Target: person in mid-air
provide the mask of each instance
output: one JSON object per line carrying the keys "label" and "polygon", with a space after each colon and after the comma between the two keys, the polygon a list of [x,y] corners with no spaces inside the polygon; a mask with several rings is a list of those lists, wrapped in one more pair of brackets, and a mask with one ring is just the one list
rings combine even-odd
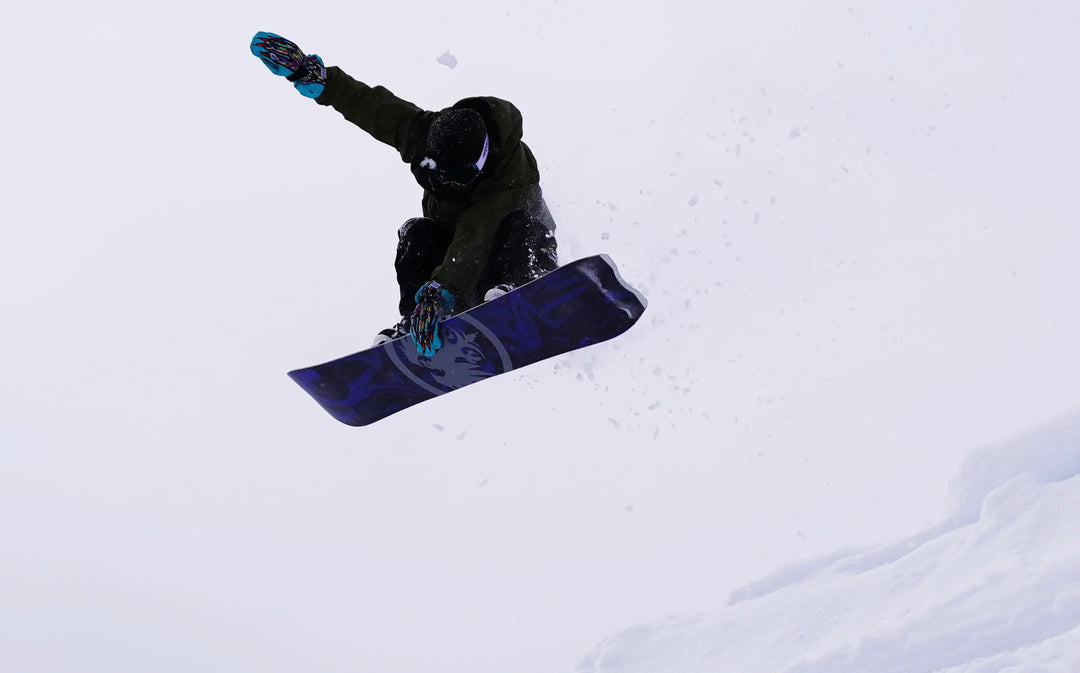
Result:
{"label": "person in mid-air", "polygon": [[295,43],[272,33],[257,32],[250,48],[274,74],[286,77],[301,94],[333,109],[378,140],[395,148],[423,189],[422,217],[410,219],[400,227],[395,266],[400,292],[400,322],[378,334],[376,345],[411,333],[420,354],[431,355],[441,347],[437,325],[448,316],[497,297],[558,267],[554,220],[542,197],[537,161],[522,139],[522,114],[512,103],[495,97],[470,97],[440,111],[427,111],[379,86],[372,87],[351,77],[336,66],[326,67],[319,55],[306,55]]}

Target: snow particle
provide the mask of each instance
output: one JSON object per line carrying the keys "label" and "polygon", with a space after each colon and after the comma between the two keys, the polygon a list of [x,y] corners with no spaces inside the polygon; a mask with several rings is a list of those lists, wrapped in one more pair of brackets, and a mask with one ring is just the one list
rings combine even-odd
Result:
{"label": "snow particle", "polygon": [[437,58],[437,62],[443,65],[452,69],[457,67],[458,63],[456,57],[452,55],[449,51],[447,51]]}

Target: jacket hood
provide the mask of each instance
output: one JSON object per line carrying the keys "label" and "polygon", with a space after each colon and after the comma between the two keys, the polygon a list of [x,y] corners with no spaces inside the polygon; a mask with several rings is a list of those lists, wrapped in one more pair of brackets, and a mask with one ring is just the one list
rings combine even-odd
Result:
{"label": "jacket hood", "polygon": [[[483,120],[487,131],[488,141],[486,160],[477,182],[496,177],[511,163],[516,149],[520,147],[523,134],[523,121],[521,113],[511,102],[492,97],[470,97],[459,101],[452,106],[436,113],[435,118],[449,110],[475,110]],[[416,180],[425,191],[448,196],[467,193],[473,190],[477,185],[454,185],[440,181],[425,160],[427,156],[422,154],[412,162],[412,171]]]}
{"label": "jacket hood", "polygon": [[521,142],[523,135],[523,120],[520,111],[512,104],[507,101],[492,97],[474,97],[461,100],[453,105],[452,109],[472,109],[477,111],[485,121],[491,141],[491,155],[488,159],[490,170],[484,172],[489,174],[496,173],[505,164],[509,157],[506,149],[515,147]]}

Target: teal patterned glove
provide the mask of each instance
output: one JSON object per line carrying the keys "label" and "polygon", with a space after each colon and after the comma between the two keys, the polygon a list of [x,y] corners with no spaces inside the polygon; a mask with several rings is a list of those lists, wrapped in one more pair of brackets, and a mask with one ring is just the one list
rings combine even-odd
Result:
{"label": "teal patterned glove", "polygon": [[254,37],[251,43],[251,51],[275,74],[287,78],[301,94],[309,98],[316,98],[321,95],[325,87],[326,75],[325,65],[318,55],[305,55],[296,44],[276,34],[260,31]]}
{"label": "teal patterned glove", "polygon": [[415,294],[416,305],[410,321],[410,333],[417,347],[418,353],[423,356],[433,356],[443,345],[438,332],[439,325],[453,310],[455,303],[453,295],[444,287],[436,281],[429,281]]}

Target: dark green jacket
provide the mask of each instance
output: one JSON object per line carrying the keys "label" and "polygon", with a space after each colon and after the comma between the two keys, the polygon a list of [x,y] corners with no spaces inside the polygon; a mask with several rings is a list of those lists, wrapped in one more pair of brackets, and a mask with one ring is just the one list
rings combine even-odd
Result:
{"label": "dark green jacket", "polygon": [[382,86],[372,87],[354,79],[337,67],[328,67],[325,91],[315,102],[333,108],[376,139],[395,148],[404,162],[409,163],[424,191],[422,206],[424,216],[454,227],[454,237],[443,262],[433,273],[433,278],[456,293],[472,294],[489,255],[499,225],[508,214],[535,206],[540,200],[539,173],[534,156],[522,140],[522,116],[518,109],[507,101],[492,97],[466,98],[451,107],[475,109],[482,115],[488,127],[491,144],[487,161],[477,183],[466,192],[439,193],[426,184],[419,166],[427,141],[428,131],[438,112],[428,111],[398,97]]}

